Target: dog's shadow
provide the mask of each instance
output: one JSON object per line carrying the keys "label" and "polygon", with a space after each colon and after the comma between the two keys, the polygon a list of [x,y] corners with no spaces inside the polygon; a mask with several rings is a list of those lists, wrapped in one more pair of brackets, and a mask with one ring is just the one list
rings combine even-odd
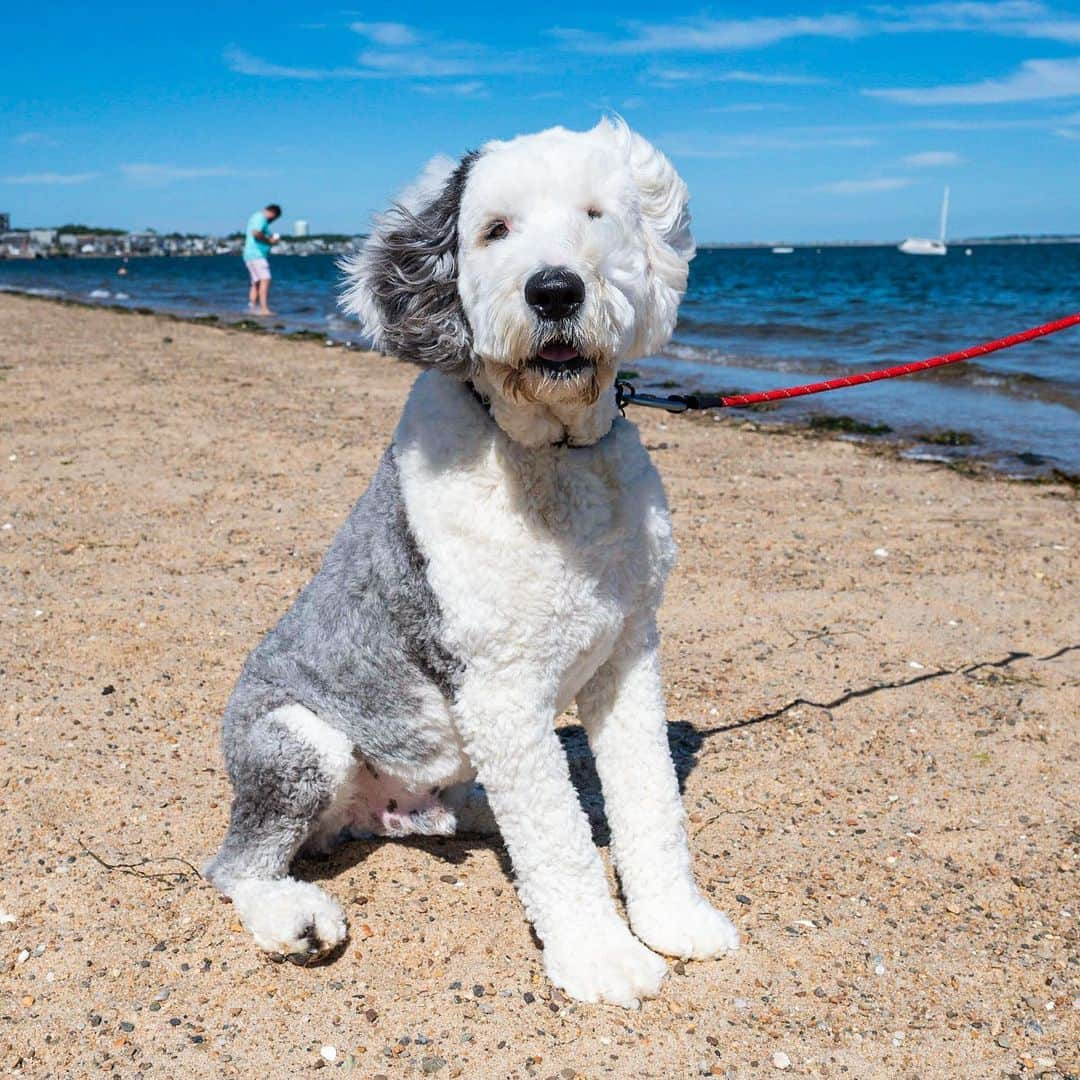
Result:
{"label": "dog's shadow", "polygon": [[[579,801],[589,820],[594,841],[598,846],[607,847],[610,841],[610,832],[606,817],[602,790],[595,763],[584,729],[579,723],[560,728],[558,734],[569,762],[572,780],[577,791]],[[698,755],[704,741],[702,734],[686,721],[668,723],[668,737],[669,747],[675,766],[680,793],[684,790],[686,780],[698,763]]]}
{"label": "dog's shadow", "polygon": [[[688,777],[698,763],[700,749],[707,738],[774,720],[802,704],[830,712],[852,701],[899,688],[959,675],[969,678],[985,675],[988,669],[1007,669],[1020,660],[1048,662],[1080,649],[1080,644],[1065,645],[1048,655],[1037,656],[1025,651],[1013,650],[1003,657],[952,668],[941,668],[908,678],[846,690],[832,700],[816,701],[799,696],[772,710],[721,726],[700,730],[683,720],[668,724],[668,739],[681,794]],[[484,848],[495,850],[508,877],[512,876],[509,860],[499,836],[461,836],[446,838],[412,838],[404,840],[377,839],[350,843],[321,863],[301,858],[297,866],[297,876],[309,880],[330,879],[359,864],[378,846],[385,843],[403,843],[431,854],[441,861],[454,865],[466,863],[473,849]],[[580,803],[590,822],[594,840],[601,847],[607,846],[610,840],[601,787],[583,728],[577,723],[558,728],[558,735],[568,759],[571,775]]]}
{"label": "dog's shadow", "polygon": [[[512,877],[511,865],[504,845],[498,835],[486,836],[462,834],[451,837],[412,837],[397,839],[379,837],[347,843],[326,858],[318,859],[303,856],[296,865],[297,877],[312,881],[332,879],[363,862],[377,847],[391,843],[426,852],[442,862],[452,865],[466,864],[473,850],[483,848],[495,851],[508,878]],[[601,785],[584,729],[580,724],[569,724],[558,729],[557,733],[569,764],[571,777],[581,806],[588,818],[594,842],[602,848],[610,844],[610,830],[607,822]],[[696,766],[705,735],[685,721],[668,723],[668,740],[681,794],[687,778]]]}

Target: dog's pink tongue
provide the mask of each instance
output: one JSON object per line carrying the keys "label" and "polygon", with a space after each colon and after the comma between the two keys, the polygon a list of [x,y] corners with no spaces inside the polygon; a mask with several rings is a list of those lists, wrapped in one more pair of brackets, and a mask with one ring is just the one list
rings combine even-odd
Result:
{"label": "dog's pink tongue", "polygon": [[559,363],[568,361],[577,357],[578,353],[572,346],[563,344],[553,344],[555,343],[544,346],[540,349],[538,355],[545,360]]}

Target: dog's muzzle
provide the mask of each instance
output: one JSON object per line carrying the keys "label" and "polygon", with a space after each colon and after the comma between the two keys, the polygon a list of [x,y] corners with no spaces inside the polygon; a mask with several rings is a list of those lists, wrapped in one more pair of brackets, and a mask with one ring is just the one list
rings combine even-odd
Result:
{"label": "dog's muzzle", "polygon": [[531,275],[525,283],[524,294],[526,302],[538,317],[537,337],[539,341],[536,353],[530,358],[527,366],[553,380],[570,379],[596,367],[592,358],[582,355],[575,341],[574,317],[585,300],[585,284],[581,277],[566,266],[546,267]]}
{"label": "dog's muzzle", "polygon": [[585,298],[585,284],[581,277],[566,267],[545,267],[529,277],[524,288],[525,301],[542,320],[556,322],[571,318],[581,306]]}

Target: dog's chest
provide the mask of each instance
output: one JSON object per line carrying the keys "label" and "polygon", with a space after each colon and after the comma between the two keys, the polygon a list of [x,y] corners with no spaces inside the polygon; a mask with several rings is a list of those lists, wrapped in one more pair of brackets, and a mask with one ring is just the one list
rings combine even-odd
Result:
{"label": "dog's chest", "polygon": [[452,418],[464,427],[461,439],[423,438],[406,411],[395,444],[410,526],[428,565],[428,577],[440,605],[447,644],[464,662],[539,674],[564,706],[608,655],[630,613],[656,603],[672,554],[669,523],[658,478],[633,429],[625,424],[593,448],[524,450],[492,431],[471,407]]}

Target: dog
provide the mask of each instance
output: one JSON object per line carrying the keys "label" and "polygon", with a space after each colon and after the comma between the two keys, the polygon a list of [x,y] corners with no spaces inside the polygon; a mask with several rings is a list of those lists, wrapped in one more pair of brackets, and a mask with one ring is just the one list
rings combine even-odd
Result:
{"label": "dog", "polygon": [[[427,366],[413,387],[389,448],[310,584],[247,660],[224,714],[223,746],[234,795],[227,835],[206,871],[262,949],[302,964],[325,957],[345,942],[347,925],[340,906],[317,885],[288,876],[296,854],[325,852],[344,839],[365,836],[441,835],[498,829],[509,851],[520,901],[543,946],[550,981],[575,999],[633,1007],[658,992],[668,969],[660,955],[709,959],[739,947],[736,927],[704,899],[694,880],[679,789],[667,739],[655,617],[675,551],[663,486],[634,426],[618,414],[614,384],[619,364],[661,349],[673,331],[693,252],[686,186],[666,158],[620,120],[604,120],[586,133],[557,128],[487,145],[457,162],[437,161],[377,224],[362,250],[347,263],[343,308],[357,315],[380,349]],[[630,930],[618,913],[554,725],[556,716],[574,701],[596,760]]]}

